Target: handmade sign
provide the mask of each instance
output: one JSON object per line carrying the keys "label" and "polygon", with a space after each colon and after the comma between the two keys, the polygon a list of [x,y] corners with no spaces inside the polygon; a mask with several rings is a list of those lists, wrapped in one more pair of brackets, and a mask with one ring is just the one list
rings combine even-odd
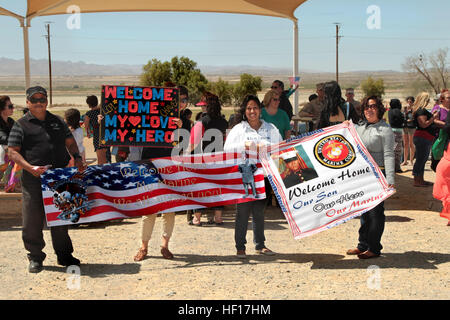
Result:
{"label": "handmade sign", "polygon": [[173,133],[177,128],[177,120],[179,117],[179,88],[148,87],[120,86],[103,85],[102,90],[101,113],[104,117],[101,123],[100,138],[100,144],[107,146],[144,146],[165,147],[173,147],[177,143]]}
{"label": "handmade sign", "polygon": [[394,193],[395,189],[390,189],[382,173],[361,141],[352,123],[342,124],[323,129],[282,142],[278,145],[268,148],[268,153],[260,158],[281,208],[296,239],[308,236],[338,225],[360,215],[374,207]]}
{"label": "handmade sign", "polygon": [[260,162],[256,164],[252,186],[244,185],[243,175],[239,169],[239,164],[245,164],[245,160],[241,153],[216,153],[210,154],[194,155],[129,162],[122,162],[96,166],[90,166],[81,174],[75,167],[47,170],[41,177],[44,206],[48,226],[54,226],[126,218],[152,214],[172,212],[227,205],[265,198],[264,176]]}

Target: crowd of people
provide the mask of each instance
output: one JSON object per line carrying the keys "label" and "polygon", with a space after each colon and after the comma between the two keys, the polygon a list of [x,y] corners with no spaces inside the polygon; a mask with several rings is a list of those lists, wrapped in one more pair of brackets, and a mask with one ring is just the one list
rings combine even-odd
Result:
{"label": "crowd of people", "polygon": [[[49,112],[46,89],[38,86],[26,90],[27,109],[23,117],[15,122],[11,117],[15,107],[8,96],[0,96],[0,155],[2,159],[0,170],[6,191],[14,189],[20,175],[23,198],[23,229],[22,236],[25,248],[28,252],[29,272],[40,272],[45,258],[42,230],[45,219],[39,176],[50,167],[56,168],[74,166],[83,171],[86,167],[86,156],[83,144],[83,124],[87,137],[93,137],[93,144],[99,166],[111,161],[111,154],[116,155],[116,161],[134,161],[171,156],[171,148],[134,147],[103,147],[99,141],[101,116],[97,96],[88,96],[86,102],[90,109],[85,115],[81,116],[80,111],[73,108],[67,110],[62,118]],[[352,121],[363,143],[385,176],[390,188],[395,187],[395,173],[403,172],[401,167],[411,162],[415,187],[428,187],[434,184],[424,180],[425,166],[433,147],[432,167],[437,173],[432,195],[443,202],[442,216],[450,220],[450,153],[447,148],[450,131],[450,120],[446,117],[450,106],[450,91],[444,90],[435,99],[435,106],[430,105],[430,95],[424,91],[415,97],[407,97],[405,108],[399,99],[391,99],[386,107],[379,96],[367,96],[359,102],[355,99],[354,88],[346,88],[344,100],[339,84],[334,81],[317,84],[315,93],[297,115],[312,117],[310,131]],[[275,80],[261,102],[255,94],[247,96],[228,122],[223,114],[219,97],[206,91],[197,106],[203,107],[192,122],[192,111],[188,109],[189,93],[185,87],[179,85],[180,115],[177,125],[190,133],[186,154],[256,148],[276,143],[289,138],[298,129],[290,127],[294,113],[289,97],[298,87],[285,89],[282,81]],[[267,198],[236,205],[235,245],[237,258],[246,258],[246,239],[248,220],[252,214],[253,242],[257,254],[274,255],[273,251],[266,247],[264,231],[264,210],[270,202],[271,186],[265,178]],[[348,255],[356,255],[361,259],[377,258],[381,253],[381,239],[385,225],[384,202],[362,215],[357,247],[347,250]],[[72,256],[73,249],[67,226],[50,227],[53,247],[61,265],[79,265],[80,261]],[[143,216],[140,228],[141,245],[134,257],[135,262],[145,260],[157,215]],[[174,229],[175,212],[162,214],[163,226],[161,253],[164,258],[171,259],[175,256],[169,249],[169,242]],[[201,216],[205,209],[197,209],[187,213],[188,224],[195,226],[202,226]],[[214,215],[208,216],[208,223],[222,225],[222,207],[213,207]],[[206,133],[212,129],[216,131],[214,143]],[[386,122],[385,115],[389,108]]]}

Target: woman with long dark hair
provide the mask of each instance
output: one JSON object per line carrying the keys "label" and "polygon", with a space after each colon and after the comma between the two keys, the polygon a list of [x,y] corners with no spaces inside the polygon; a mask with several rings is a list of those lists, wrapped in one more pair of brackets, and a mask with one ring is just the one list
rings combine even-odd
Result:
{"label": "woman with long dark hair", "polygon": [[[206,113],[194,126],[191,130],[190,143],[187,151],[197,154],[205,152],[218,152],[223,151],[223,147],[225,138],[226,131],[228,127],[228,123],[221,114],[221,105],[218,97],[212,94],[208,94],[205,96],[206,108]],[[222,215],[223,207],[213,207],[214,213],[214,218],[209,219],[208,223],[212,224],[221,225],[223,224]],[[195,209],[193,219],[188,223],[192,225],[201,226],[201,214],[206,209]]]}
{"label": "woman with long dark hair", "polygon": [[[374,160],[380,168],[386,177],[389,187],[394,188],[395,176],[394,135],[391,128],[383,119],[385,109],[381,100],[375,96],[371,96],[364,99],[362,105],[362,121],[356,126],[356,130],[365,146]],[[366,259],[378,257],[382,252],[381,237],[383,233],[385,224],[384,206],[384,202],[382,202],[361,216],[358,243],[357,247],[347,251],[347,255],[356,255],[361,259]]]}
{"label": "woman with long dark hair", "polygon": [[15,122],[11,117],[14,111],[14,106],[11,101],[9,96],[0,96],[0,146],[1,150],[0,169],[0,176],[1,182],[4,186],[6,192],[12,192],[19,181],[20,171],[20,167],[10,160],[7,154],[8,148],[8,138],[11,130]]}
{"label": "woman with long dark hair", "polygon": [[318,129],[323,128],[341,123],[347,120],[351,120],[355,123],[358,123],[360,117],[357,113],[352,103],[347,102],[342,98],[342,94],[341,89],[339,85],[336,81],[331,81],[325,83],[323,87],[324,95],[324,107],[321,114],[318,124]]}
{"label": "woman with long dark hair", "polygon": [[[261,117],[262,108],[258,96],[250,95],[244,99],[237,117],[237,123],[229,133],[226,140],[224,148],[227,151],[231,151],[242,152],[247,149],[251,148],[252,143],[258,146],[278,143],[283,140],[278,130],[274,124],[264,121]],[[253,237],[256,253],[267,255],[274,255],[274,252],[269,249],[265,246],[264,225],[264,213],[267,203],[266,199],[262,199],[249,202],[237,204],[236,220],[235,225],[235,246],[237,250],[237,258],[246,258],[246,236],[249,216],[252,215]]]}

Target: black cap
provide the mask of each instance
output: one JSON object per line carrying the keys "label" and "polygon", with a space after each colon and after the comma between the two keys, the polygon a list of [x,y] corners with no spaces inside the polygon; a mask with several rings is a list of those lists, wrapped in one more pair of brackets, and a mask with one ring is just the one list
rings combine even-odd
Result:
{"label": "black cap", "polygon": [[38,93],[40,93],[46,96],[47,98],[47,92],[43,87],[39,86],[34,86],[36,87],[31,87],[26,90],[26,96],[28,100],[35,94]]}

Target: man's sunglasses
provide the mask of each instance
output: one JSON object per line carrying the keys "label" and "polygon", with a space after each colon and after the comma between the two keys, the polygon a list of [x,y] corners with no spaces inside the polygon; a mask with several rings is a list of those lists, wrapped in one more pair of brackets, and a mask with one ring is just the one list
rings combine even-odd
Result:
{"label": "man's sunglasses", "polygon": [[9,109],[13,109],[14,107],[14,105],[12,104],[8,106]]}
{"label": "man's sunglasses", "polygon": [[280,87],[275,86],[271,86],[271,89],[278,89]]}
{"label": "man's sunglasses", "polygon": [[30,97],[29,100],[31,103],[45,103],[47,102],[47,98],[46,97],[42,98],[36,98]]}

